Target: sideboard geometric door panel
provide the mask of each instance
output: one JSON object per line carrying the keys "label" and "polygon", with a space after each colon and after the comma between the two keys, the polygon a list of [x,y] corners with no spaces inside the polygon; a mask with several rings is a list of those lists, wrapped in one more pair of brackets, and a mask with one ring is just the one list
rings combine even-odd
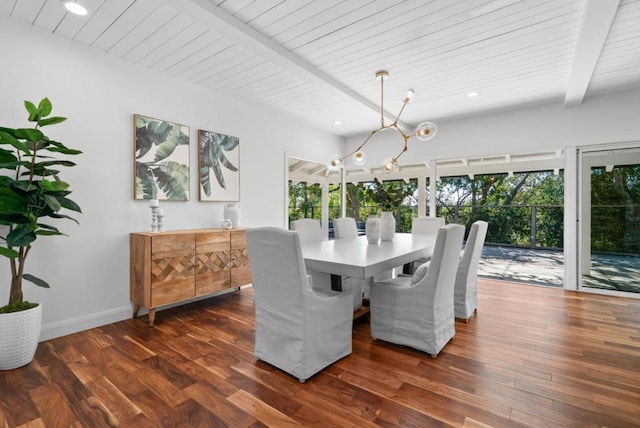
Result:
{"label": "sideboard geometric door panel", "polygon": [[236,287],[253,282],[252,281],[251,272],[249,262],[245,230],[231,230],[231,259],[230,263],[231,269],[231,286]]}
{"label": "sideboard geometric door panel", "polygon": [[156,233],[148,232],[130,233],[130,296],[134,306],[133,316],[136,317],[140,307],[147,307],[149,311],[149,325],[153,325],[156,308],[164,305],[182,302],[195,297],[206,295],[241,286],[252,282],[246,248],[245,229],[202,229],[200,230],[182,230]]}
{"label": "sideboard geometric door panel", "polygon": [[151,306],[155,307],[195,297],[196,293],[194,271],[194,260],[195,256],[194,235],[157,235],[152,238],[151,263],[150,267],[151,273]]}
{"label": "sideboard geometric door panel", "polygon": [[196,256],[196,295],[208,294],[231,287],[230,286],[230,255],[229,232],[224,230],[207,233],[200,233],[196,234],[196,244],[195,248]]}

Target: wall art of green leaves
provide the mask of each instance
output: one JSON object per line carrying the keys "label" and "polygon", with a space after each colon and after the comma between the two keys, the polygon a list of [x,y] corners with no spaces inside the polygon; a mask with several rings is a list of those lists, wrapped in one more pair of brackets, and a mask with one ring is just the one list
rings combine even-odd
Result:
{"label": "wall art of green leaves", "polygon": [[189,200],[189,127],[184,125],[156,119],[135,114],[134,119],[135,149],[135,174],[134,199]]}
{"label": "wall art of green leaves", "polygon": [[199,195],[201,201],[239,201],[240,174],[239,163],[239,138],[208,131],[198,130],[199,154],[199,174],[200,190]]}

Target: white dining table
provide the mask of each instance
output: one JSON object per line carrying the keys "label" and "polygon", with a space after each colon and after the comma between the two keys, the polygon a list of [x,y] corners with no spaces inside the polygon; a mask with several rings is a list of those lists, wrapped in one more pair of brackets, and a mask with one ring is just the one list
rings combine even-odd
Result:
{"label": "white dining table", "polygon": [[332,288],[339,288],[339,277],[344,276],[362,279],[366,279],[418,259],[431,256],[436,237],[436,235],[413,235],[409,233],[396,233],[392,241],[381,241],[376,244],[369,244],[365,235],[353,238],[328,240],[302,243],[302,251],[307,270],[319,272],[331,275]]}

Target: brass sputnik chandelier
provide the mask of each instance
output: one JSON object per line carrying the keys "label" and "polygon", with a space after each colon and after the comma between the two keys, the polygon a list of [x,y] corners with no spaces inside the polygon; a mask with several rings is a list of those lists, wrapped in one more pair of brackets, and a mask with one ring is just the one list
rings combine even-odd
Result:
{"label": "brass sputnik chandelier", "polygon": [[344,160],[352,155],[352,160],[355,165],[364,165],[366,161],[366,153],[362,150],[375,134],[386,129],[392,128],[396,130],[404,140],[404,145],[399,154],[394,157],[386,158],[382,163],[382,168],[385,173],[391,173],[397,170],[398,166],[397,159],[407,151],[408,147],[408,140],[415,135],[420,141],[427,141],[433,138],[437,132],[437,126],[431,122],[423,122],[418,125],[413,135],[408,135],[398,126],[398,122],[403,111],[407,104],[412,102],[415,93],[415,89],[409,89],[403,101],[402,107],[392,123],[388,125],[385,124],[384,111],[384,79],[389,76],[388,71],[378,71],[375,77],[380,79],[381,89],[381,100],[380,104],[381,126],[377,129],[373,130],[360,146],[351,152],[343,156],[333,156],[328,165],[329,169],[334,170],[344,167]]}

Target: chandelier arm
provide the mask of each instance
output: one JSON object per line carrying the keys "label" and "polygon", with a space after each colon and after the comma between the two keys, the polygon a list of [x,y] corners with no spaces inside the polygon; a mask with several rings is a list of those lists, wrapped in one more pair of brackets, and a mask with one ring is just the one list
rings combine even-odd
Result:
{"label": "chandelier arm", "polygon": [[394,125],[398,123],[399,120],[402,113],[403,113],[404,109],[408,103],[408,101],[409,100],[405,99],[402,106],[393,123]]}
{"label": "chandelier arm", "polygon": [[403,148],[400,153],[393,158],[393,159],[396,163],[397,161],[408,149],[407,141],[405,139],[405,143]]}
{"label": "chandelier arm", "polygon": [[357,147],[357,148],[341,157],[341,161],[342,161],[352,155],[361,150],[374,135],[378,132],[384,128],[379,128],[379,129],[372,131],[362,144]]}

